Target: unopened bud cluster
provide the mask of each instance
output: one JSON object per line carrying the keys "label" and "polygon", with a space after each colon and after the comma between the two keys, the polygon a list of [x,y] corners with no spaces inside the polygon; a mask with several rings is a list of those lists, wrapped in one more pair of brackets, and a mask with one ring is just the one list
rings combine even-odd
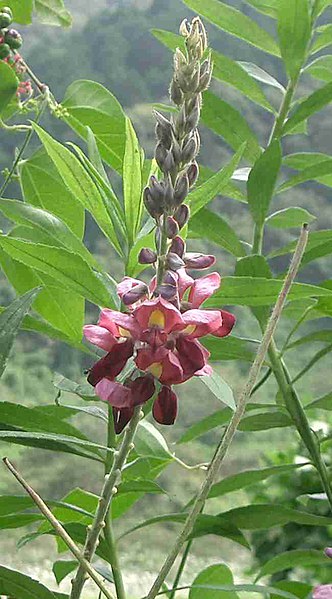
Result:
{"label": "unopened bud cluster", "polygon": [[[179,234],[181,230],[188,222],[190,214],[189,207],[185,202],[190,190],[196,183],[199,173],[196,158],[200,148],[200,139],[197,127],[199,122],[202,100],[202,92],[207,89],[211,81],[212,67],[210,55],[206,57],[207,51],[207,39],[205,29],[199,17],[195,17],[190,24],[186,19],[180,26],[180,32],[185,38],[185,53],[177,48],[174,57],[174,72],[170,87],[170,97],[177,109],[169,118],[155,110],[157,144],[155,150],[155,159],[162,174],[161,181],[155,176],[151,176],[148,187],[144,189],[144,203],[147,210],[156,222],[156,252],[144,247],[139,256],[139,262],[146,264],[152,264],[157,261],[158,255],[163,260],[164,274],[163,280],[159,275],[157,292],[169,300],[174,283],[170,273],[186,266],[185,245]],[[190,262],[189,268],[201,268],[202,258]]]}
{"label": "unopened bud cluster", "polygon": [[19,83],[17,95],[20,96],[22,95],[30,97],[32,94],[32,88],[30,80],[24,80],[25,72],[21,57],[16,51],[22,46],[22,38],[20,34],[16,29],[9,28],[13,21],[13,15],[11,9],[8,7],[2,7],[0,10],[0,60],[5,62],[12,67],[19,80]]}

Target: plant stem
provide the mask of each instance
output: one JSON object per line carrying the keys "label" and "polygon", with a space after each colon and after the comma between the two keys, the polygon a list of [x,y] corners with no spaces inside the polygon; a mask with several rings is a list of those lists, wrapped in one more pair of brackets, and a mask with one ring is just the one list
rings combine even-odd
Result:
{"label": "plant stem", "polygon": [[[21,147],[13,163],[11,168],[4,181],[0,189],[0,198],[4,192],[7,188],[26,149],[30,142],[34,132],[32,128],[29,128],[25,138]],[[38,123],[43,113],[47,103],[44,101],[41,106],[37,114],[35,122]]]}
{"label": "plant stem", "polygon": [[311,428],[298,395],[292,384],[290,375],[283,361],[278,354],[274,341],[272,341],[269,350],[269,356],[276,380],[284,399],[285,405],[294,423],[303,442],[304,443],[320,477],[325,494],[326,494],[332,511],[332,491],[325,463],[320,453],[319,444]]}
{"label": "plant stem", "polygon": [[187,543],[187,544],[184,551],[174,580],[171,592],[169,599],[174,599],[183,571],[193,543],[193,539],[190,539]]}
{"label": "plant stem", "polygon": [[[125,432],[123,440],[119,450],[114,453],[114,459],[110,473],[106,475],[103,488],[100,495],[99,504],[92,524],[88,529],[83,553],[86,560],[91,562],[96,550],[100,534],[105,525],[105,519],[109,509],[113,495],[116,493],[117,489],[116,485],[120,482],[121,472],[131,449],[134,436],[141,417],[141,409],[139,405],[135,410],[134,414]],[[73,581],[70,599],[79,599],[84,585],[85,580],[83,568],[80,566]]]}
{"label": "plant stem", "polygon": [[280,138],[282,134],[282,130],[289,112],[294,94],[297,86],[298,80],[300,72],[295,80],[289,82],[286,91],[277,116],[275,120],[274,124],[272,128],[268,144],[269,146],[273,140]]}
{"label": "plant stem", "polygon": [[250,369],[247,381],[239,396],[237,406],[232,418],[218,446],[208,469],[206,477],[196,498],[182,530],[178,536],[157,577],[148,594],[146,599],[154,599],[158,593],[182,547],[191,533],[197,517],[204,506],[206,499],[235,434],[239,424],[245,412],[246,406],[264,361],[289,291],[298,271],[308,238],[308,228],[305,224],[302,230],[292,261],[277,301],[275,305],[253,363]]}
{"label": "plant stem", "polygon": [[252,254],[261,254],[262,252],[263,238],[264,231],[264,227],[262,226],[255,225],[254,230],[254,235],[252,249]]}
{"label": "plant stem", "polygon": [[13,465],[7,458],[3,458],[4,464],[22,486],[57,533],[65,543],[70,551],[71,551],[78,561],[84,573],[84,578],[87,573],[96,584],[107,599],[114,599],[114,597],[106,588],[102,579],[86,559],[79,548],[56,518],[42,499],[26,481]]}
{"label": "plant stem", "polygon": [[[107,543],[109,551],[109,559],[113,575],[116,591],[117,599],[125,599],[126,595],[119,561],[115,536],[113,531],[112,514],[111,506],[109,507],[105,519],[104,537]],[[108,433],[107,446],[109,447],[116,448],[117,443],[114,425],[113,410],[111,404],[108,407]],[[114,455],[109,451],[105,461],[105,475],[109,474],[113,465]]]}

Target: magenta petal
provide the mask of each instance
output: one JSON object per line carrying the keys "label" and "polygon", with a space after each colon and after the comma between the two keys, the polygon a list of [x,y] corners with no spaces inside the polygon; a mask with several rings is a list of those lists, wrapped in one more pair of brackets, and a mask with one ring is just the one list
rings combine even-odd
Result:
{"label": "magenta petal", "polygon": [[178,289],[180,300],[182,299],[187,289],[191,287],[194,283],[194,279],[190,276],[186,272],[185,268],[182,268],[177,271],[178,279]]}
{"label": "magenta petal", "polygon": [[119,336],[130,336],[130,335],[134,338],[138,338],[139,334],[139,328],[135,319],[133,315],[125,314],[117,311],[113,311],[112,316],[113,321],[117,326],[120,330],[119,332]]}
{"label": "magenta petal", "polygon": [[126,341],[117,343],[106,356],[96,362],[90,370],[88,377],[88,382],[94,387],[100,380],[106,377],[112,380],[121,372],[129,358],[133,353],[133,341],[129,339]]}
{"label": "magenta petal", "polygon": [[208,376],[212,375],[213,371],[213,368],[208,364],[206,364],[203,368],[195,372],[195,376]]}
{"label": "magenta petal", "polygon": [[95,388],[96,389],[96,393],[102,400],[106,401],[116,408],[120,408],[131,407],[131,399],[132,397],[130,389],[115,381],[111,381],[107,378],[103,378],[97,384]]}
{"label": "magenta petal", "polygon": [[148,401],[153,395],[155,391],[155,385],[152,376],[143,376],[135,379],[135,380],[130,382],[130,387],[132,395],[132,399],[133,405],[140,405]]}
{"label": "magenta petal", "polygon": [[106,351],[110,351],[117,341],[112,333],[107,329],[97,325],[87,325],[83,327],[83,332],[85,337],[89,342],[98,347]]}
{"label": "magenta petal", "polygon": [[332,585],[318,585],[313,591],[312,595],[313,599],[332,599]]}
{"label": "magenta petal", "polygon": [[189,302],[192,304],[193,308],[197,308],[217,290],[220,286],[221,279],[218,273],[215,272],[195,280],[193,285],[190,290],[189,295]]}
{"label": "magenta petal", "polygon": [[192,340],[188,339],[181,335],[176,342],[176,347],[178,351],[179,358],[183,371],[187,378],[193,376],[196,372],[201,370],[206,364],[206,355],[202,346],[197,340]]}
{"label": "magenta petal", "polygon": [[216,330],[212,332],[212,335],[219,337],[223,337],[228,335],[232,330],[234,326],[236,321],[236,317],[232,314],[226,311],[222,310],[220,310],[220,312],[222,323],[220,327]]}
{"label": "magenta petal", "polygon": [[166,355],[162,361],[162,373],[159,379],[163,384],[167,385],[178,384],[183,382],[183,369],[179,359],[173,352],[169,350]]}
{"label": "magenta petal", "polygon": [[117,292],[120,298],[126,293],[130,290],[137,285],[141,284],[141,281],[138,280],[130,277],[125,276],[123,279],[118,285],[117,288]]}
{"label": "magenta petal", "polygon": [[118,329],[117,325],[113,322],[113,315],[117,313],[113,310],[106,308],[101,311],[99,318],[98,323],[99,326],[104,328],[111,332],[114,336],[118,337],[119,335]]}
{"label": "magenta petal", "polygon": [[183,330],[183,334],[191,338],[196,338],[204,336],[210,333],[214,334],[214,331],[218,330],[222,325],[222,321],[220,311],[195,309],[191,309],[184,313],[182,317],[186,327]]}
{"label": "magenta petal", "polygon": [[153,410],[152,410],[154,418],[158,423],[166,425],[172,425],[176,419],[177,413],[177,397],[175,393],[169,387],[163,386],[156,399],[153,406]]}

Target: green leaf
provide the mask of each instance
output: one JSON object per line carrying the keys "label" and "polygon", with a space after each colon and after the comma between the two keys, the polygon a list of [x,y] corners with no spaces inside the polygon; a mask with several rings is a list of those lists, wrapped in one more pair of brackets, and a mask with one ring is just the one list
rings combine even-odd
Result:
{"label": "green leaf", "polygon": [[[0,441],[17,443],[22,445],[33,446],[58,451],[63,451],[67,453],[72,453],[93,459],[99,461],[103,461],[97,458],[95,451],[97,449],[107,450],[107,447],[84,439],[57,434],[38,432],[33,432],[16,430],[12,431],[0,430]],[[76,446],[83,447],[86,451],[86,453],[77,450]]]}
{"label": "green leaf", "polygon": [[59,285],[63,285],[67,288],[98,305],[107,306],[112,306],[113,302],[105,286],[86,262],[80,256],[65,249],[27,242],[20,240],[12,239],[6,236],[0,236],[0,246],[13,258],[35,269],[39,270],[55,279]]}
{"label": "green leaf", "polygon": [[284,86],[272,76],[256,64],[250,62],[240,61],[237,64],[241,65],[244,70],[253,78],[262,83],[275,88],[282,92],[282,95],[286,93]]}
{"label": "green leaf", "polygon": [[322,349],[313,356],[310,360],[294,378],[292,382],[294,383],[299,380],[319,361],[332,351],[332,344],[329,344],[328,346]]}
{"label": "green leaf", "polygon": [[35,0],[35,10],[37,14],[38,20],[42,23],[46,25],[50,25],[66,27],[70,27],[72,23],[72,19],[70,13],[66,10],[64,5],[63,0]]}
{"label": "green leaf", "polygon": [[158,431],[154,425],[144,420],[140,422],[140,423],[135,436],[135,450],[138,455],[142,457],[150,457],[168,461],[172,461],[173,457],[162,434]]}
{"label": "green leaf", "polygon": [[311,344],[315,342],[319,342],[331,344],[332,342],[332,330],[325,330],[315,331],[291,343],[287,347],[287,349],[291,349],[307,343]]}
{"label": "green leaf", "polygon": [[268,529],[277,526],[283,526],[289,522],[293,522],[297,524],[308,526],[329,526],[332,522],[332,518],[314,515],[309,513],[289,508],[283,505],[273,504],[273,510],[270,504],[254,504],[238,508],[232,509],[224,513],[218,514],[221,522],[227,522],[243,530],[255,530]]}
{"label": "green leaf", "polygon": [[0,315],[0,377],[1,377],[6,367],[9,356],[17,333],[24,317],[29,310],[33,302],[37,296],[40,290],[37,288],[30,291],[13,301]]}
{"label": "green leaf", "polygon": [[116,99],[108,90],[98,83],[86,80],[79,80],[71,84],[67,89],[64,100],[62,104],[68,112],[69,116],[66,117],[66,121],[83,139],[87,139],[88,133],[87,127],[89,127],[95,136],[99,151],[102,157],[112,168],[121,173],[125,149],[125,116],[120,104]]}
{"label": "green leaf", "polygon": [[214,484],[209,493],[208,498],[213,498],[225,495],[226,494],[231,493],[266,480],[272,476],[278,476],[278,475],[290,472],[304,466],[306,464],[285,464],[285,465],[253,470],[247,470],[234,475],[229,476]]}
{"label": "green leaf", "polygon": [[332,58],[331,54],[326,56],[322,56],[318,58],[311,63],[305,68],[305,72],[308,73],[315,78],[322,81],[326,82],[330,82],[332,79]]}
{"label": "green leaf", "polygon": [[[283,285],[283,280],[246,277],[224,277],[222,284],[221,289],[213,295],[213,297],[206,301],[205,306],[216,308],[222,305],[238,305],[257,306],[270,305],[275,303]],[[318,286],[298,283],[294,283],[289,293],[288,297],[289,301],[300,298],[311,297],[327,296],[331,297],[332,291]]]}
{"label": "green leaf", "polygon": [[18,80],[13,69],[6,63],[0,60],[0,116],[15,95],[17,91],[18,85]]}
{"label": "green leaf", "polygon": [[[196,585],[196,588],[209,591],[227,591],[227,595],[234,591],[245,593],[251,597],[251,594],[261,594],[266,598],[269,593],[274,593],[270,597],[274,599],[281,597],[288,599],[298,599],[299,596],[276,588],[280,585],[275,585],[275,587],[250,584],[216,585],[206,584],[204,585]],[[177,587],[177,590],[186,590],[194,588],[193,585],[187,586]],[[158,594],[162,595],[167,593],[166,591]],[[307,599],[303,594],[300,598]],[[309,590],[312,588],[308,585],[302,585],[305,587],[309,586]],[[222,595],[226,597],[226,594]]]}
{"label": "green leaf", "polygon": [[[41,291],[33,303],[32,307],[56,329],[69,340],[75,343],[79,343],[82,337],[82,329],[84,322],[84,300],[79,296],[60,287],[56,280],[46,274],[39,271],[35,271],[24,264],[11,258],[5,251],[0,250],[0,264],[6,276],[18,294],[22,294],[35,287],[42,286]],[[44,330],[45,334],[49,332],[49,329]],[[34,236],[36,236],[37,231],[34,231]],[[26,231],[32,231],[30,228]]]}
{"label": "green leaf", "polygon": [[215,243],[236,257],[245,256],[245,251],[241,242],[238,238],[234,230],[227,222],[224,218],[213,212],[207,209],[203,208],[190,219],[189,224],[189,237],[193,237],[204,238]]}
{"label": "green leaf", "polygon": [[308,0],[278,0],[278,31],[281,53],[288,75],[292,81],[296,81],[304,61],[311,33],[311,24]]}
{"label": "green leaf", "polygon": [[0,199],[0,211],[9,219],[18,224],[27,226],[45,233],[49,239],[49,244],[58,247],[63,247],[78,254],[93,268],[100,270],[101,268],[97,261],[78,238],[68,227],[68,226],[57,217],[51,213],[18,200]]}
{"label": "green leaf", "polygon": [[66,576],[72,572],[77,568],[78,562],[75,560],[70,561],[66,560],[59,560],[55,562],[54,563],[52,569],[54,575],[57,583],[59,585]]}
{"label": "green leaf", "polygon": [[316,409],[321,409],[325,410],[330,411],[332,410],[332,393],[328,393],[322,397],[315,400],[311,402],[305,406],[304,407],[305,410]]}
{"label": "green leaf", "polygon": [[243,144],[232,158],[229,163],[218,172],[213,175],[206,181],[189,194],[188,199],[190,203],[191,211],[192,216],[199,212],[202,208],[216,197],[220,193],[224,190],[225,186],[229,181],[234,171],[237,167],[244,153],[245,145]]}
{"label": "green leaf", "polygon": [[328,566],[330,563],[329,558],[325,556],[321,550],[307,549],[303,550],[293,550],[278,554],[271,559],[264,563],[257,576],[255,581],[257,581],[264,576],[269,576],[282,571],[300,567],[316,565]]}
{"label": "green leaf", "polygon": [[[0,516],[0,530],[6,530],[19,528],[24,527],[39,521],[43,518],[40,514],[13,514],[6,516]],[[1,587],[1,580],[0,582],[0,589]]]}
{"label": "green leaf", "polygon": [[310,596],[312,589],[312,585],[296,581],[286,580],[274,583],[275,589],[271,589],[270,599],[278,599],[281,595],[279,593],[285,591],[293,594],[294,598],[299,599],[306,599]]}
{"label": "green leaf", "polygon": [[276,409],[273,409],[267,412],[257,413],[253,415],[246,415],[241,421],[239,425],[239,430],[244,431],[258,431],[267,430],[275,428],[280,428],[292,426],[293,423],[289,415],[280,410]]}
{"label": "green leaf", "polygon": [[238,599],[238,596],[235,592],[218,590],[208,590],[208,588],[203,589],[195,588],[201,585],[213,586],[224,585],[233,585],[234,582],[231,570],[224,564],[215,564],[206,568],[197,575],[192,583],[192,587],[189,592],[189,599]]}
{"label": "green leaf", "polygon": [[259,12],[273,18],[277,18],[278,14],[278,0],[246,0],[247,4],[251,5],[254,8]]}
{"label": "green leaf", "polygon": [[[320,231],[309,232],[309,240],[301,264],[303,266],[318,258],[328,255],[332,252],[332,230],[320,230]],[[292,242],[273,252],[269,255],[270,258],[285,255],[294,251],[297,242]]]}
{"label": "green leaf", "polygon": [[323,87],[315,91],[301,102],[297,106],[294,112],[284,125],[283,132],[284,135],[289,133],[297,126],[313,114],[319,111],[332,100],[332,81]]}
{"label": "green leaf", "polygon": [[[241,545],[248,548],[249,547],[248,543],[240,530],[233,525],[229,525],[223,518],[222,520],[217,516],[213,516],[206,514],[200,514],[197,518],[192,532],[189,538],[196,538],[211,534],[228,538]],[[124,533],[120,538],[140,529],[151,525],[165,522],[178,523],[184,523],[186,520],[187,514],[183,512],[177,513],[165,514],[151,518],[133,527]]]}
{"label": "green leaf", "polygon": [[313,10],[313,17],[314,19],[318,17],[321,14],[331,5],[332,1],[330,0],[318,0],[315,3]]}
{"label": "green leaf", "polygon": [[211,375],[200,377],[200,381],[208,387],[208,388],[213,394],[218,399],[223,403],[229,407],[234,411],[236,408],[236,406],[232,389],[229,386],[219,374],[215,370]]}
{"label": "green leaf", "polygon": [[71,192],[81,203],[84,208],[88,210],[107,238],[113,243],[115,235],[115,233],[112,221],[104,204],[103,199],[98,189],[93,180],[73,153],[67,148],[54,139],[38,125],[34,124],[35,129],[49,156],[53,162],[64,182]]}
{"label": "green leaf", "polygon": [[221,338],[213,337],[212,336],[204,339],[203,345],[211,352],[210,361],[238,360],[248,362],[253,362],[256,353],[251,349],[247,339],[245,339],[233,336]]}
{"label": "green leaf", "polygon": [[266,220],[266,224],[274,228],[288,228],[301,227],[305,223],[309,223],[314,221],[316,217],[303,208],[295,207],[290,207],[285,209],[277,211],[269,216]]}
{"label": "green leaf", "polygon": [[264,51],[279,57],[279,49],[274,39],[263,29],[258,26],[257,23],[238,10],[218,0],[185,0],[186,5],[194,11],[198,13],[221,29],[255,46]]}
{"label": "green leaf", "polygon": [[319,27],[315,29],[315,33],[318,34],[313,43],[311,49],[310,54],[314,54],[326,47],[332,44],[332,24],[327,24]]}
{"label": "green leaf", "polygon": [[202,122],[215,133],[221,136],[232,149],[236,151],[246,142],[246,146],[243,155],[251,162],[255,162],[261,153],[260,146],[256,136],[251,129],[243,115],[235,108],[211,92],[207,91],[204,95],[204,102],[202,107],[201,118]]}
{"label": "green leaf", "polygon": [[141,162],[141,155],[140,148],[135,131],[128,117],[126,120],[126,142],[123,166],[123,187],[126,224],[130,247],[135,240],[140,225],[142,213],[142,185]]}
{"label": "green leaf", "polygon": [[328,185],[332,185],[332,159],[328,157],[323,160],[305,168],[298,174],[293,176],[282,184],[278,189],[276,193],[280,193],[307,181],[313,180],[317,180],[322,183]]}
{"label": "green leaf", "polygon": [[223,425],[227,424],[230,419],[233,411],[229,408],[224,408],[226,409],[216,411],[198,422],[197,422],[190,426],[180,438],[177,443],[180,444],[189,442],[199,437],[213,429]]}
{"label": "green leaf", "polygon": [[270,203],[272,199],[278,175],[280,170],[282,157],[280,142],[274,141],[259,158],[253,167],[249,175],[247,186],[248,202],[253,219],[258,226],[262,226],[268,211]]}
{"label": "green leaf", "polygon": [[0,593],[13,597],[16,599],[56,599],[56,595],[42,584],[26,575],[0,565]]}
{"label": "green leaf", "polygon": [[32,19],[33,4],[33,0],[25,0],[22,3],[22,0],[0,0],[0,8],[5,6],[9,6],[13,13],[13,21],[23,25],[27,25],[31,23]]}
{"label": "green leaf", "polygon": [[78,238],[82,238],[84,231],[84,209],[82,205],[70,191],[63,181],[53,163],[44,149],[45,148],[41,148],[28,159],[20,162],[20,182],[25,200],[31,204],[52,213],[64,222]]}

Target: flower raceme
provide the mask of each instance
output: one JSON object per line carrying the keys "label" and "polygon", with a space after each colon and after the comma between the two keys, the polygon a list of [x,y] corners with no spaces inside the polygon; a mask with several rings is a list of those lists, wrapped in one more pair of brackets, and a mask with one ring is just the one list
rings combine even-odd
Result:
{"label": "flower raceme", "polygon": [[[88,380],[96,389],[96,394],[113,406],[117,433],[121,431],[130,419],[136,406],[145,403],[154,395],[156,381],[162,386],[153,405],[153,416],[160,424],[173,424],[177,414],[177,397],[172,389],[172,385],[180,384],[195,376],[209,375],[213,371],[208,364],[209,353],[198,339],[209,334],[220,337],[228,335],[234,326],[235,316],[223,310],[208,310],[200,308],[203,303],[220,285],[220,277],[218,273],[213,273],[195,280],[188,276],[185,269],[181,269],[175,274],[177,286],[177,306],[160,295],[152,297],[155,285],[154,279],[149,287],[140,281],[127,277],[118,285],[118,294],[128,308],[128,312],[124,313],[109,309],[102,309],[97,325],[85,325],[84,334],[88,341],[107,352],[89,371]],[[129,378],[123,385],[115,380],[122,371],[132,356],[136,366],[142,374],[136,378]],[[182,300],[188,291],[187,300]]]}

